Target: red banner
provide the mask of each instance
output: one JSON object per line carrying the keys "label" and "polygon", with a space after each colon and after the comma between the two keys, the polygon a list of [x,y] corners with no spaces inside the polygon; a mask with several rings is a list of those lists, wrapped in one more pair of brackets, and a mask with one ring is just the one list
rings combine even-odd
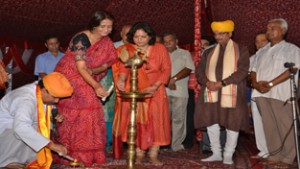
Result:
{"label": "red banner", "polygon": [[[16,64],[20,69],[23,73],[25,73],[32,74],[33,72],[33,68],[27,68],[22,59],[22,57],[17,48],[16,45],[11,46],[7,52],[2,52],[3,54],[3,62],[5,65],[9,64],[12,58],[14,60]],[[26,50],[25,48],[24,50]]]}

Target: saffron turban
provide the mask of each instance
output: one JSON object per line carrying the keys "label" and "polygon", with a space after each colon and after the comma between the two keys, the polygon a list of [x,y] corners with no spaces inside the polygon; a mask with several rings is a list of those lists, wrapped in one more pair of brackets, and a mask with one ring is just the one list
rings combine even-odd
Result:
{"label": "saffron turban", "polygon": [[213,22],[212,21],[211,27],[213,32],[232,32],[234,29],[234,22],[231,20],[225,20],[227,21]]}
{"label": "saffron turban", "polygon": [[43,80],[44,87],[48,90],[49,94],[55,97],[61,98],[64,97],[68,97],[72,95],[73,91],[73,89],[66,77],[60,73],[56,72],[53,72],[43,77],[42,81]]}

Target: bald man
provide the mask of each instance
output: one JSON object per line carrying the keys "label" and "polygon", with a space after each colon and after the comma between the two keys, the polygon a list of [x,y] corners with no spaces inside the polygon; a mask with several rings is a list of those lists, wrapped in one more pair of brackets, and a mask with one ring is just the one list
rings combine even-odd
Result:
{"label": "bald man", "polygon": [[120,31],[120,35],[122,39],[122,40],[119,41],[114,43],[115,48],[119,48],[118,47],[123,45],[126,43],[127,43],[127,36],[126,36],[130,29],[131,29],[131,25],[124,25],[122,28],[121,33]]}

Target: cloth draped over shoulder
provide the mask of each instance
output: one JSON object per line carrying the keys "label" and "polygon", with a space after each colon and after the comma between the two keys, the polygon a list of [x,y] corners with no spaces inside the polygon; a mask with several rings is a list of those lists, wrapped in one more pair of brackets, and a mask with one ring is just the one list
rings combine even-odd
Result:
{"label": "cloth draped over shoulder", "polygon": [[[231,40],[230,39],[226,47],[224,55],[223,70],[222,79],[224,79],[228,77],[233,73],[237,71],[237,62],[239,57],[239,53],[238,48],[236,43]],[[237,85],[235,84],[230,84],[222,88],[221,93],[221,106],[230,108],[231,107],[235,107],[236,105],[237,89]],[[210,54],[208,57],[207,61],[206,70],[207,79],[213,82],[216,82],[216,68],[220,50],[220,44],[218,44]],[[211,91],[206,88],[205,89],[205,102],[217,102],[218,100],[218,91]]]}
{"label": "cloth draped over shoulder", "polygon": [[[145,150],[154,145],[168,145],[170,142],[170,117],[167,97],[165,89],[165,84],[167,84],[171,73],[171,62],[166,48],[160,44],[155,44],[154,46],[150,46],[148,59],[138,70],[138,91],[154,85],[158,81],[162,82],[162,84],[154,94],[150,98],[146,98],[142,100],[138,100],[137,107],[136,121],[137,127],[137,135],[136,142],[137,146],[143,150]],[[119,159],[122,154],[122,142],[127,142],[127,132],[130,116],[130,99],[122,99],[117,88],[117,94],[115,106],[115,113],[113,127],[113,151],[115,159]],[[113,77],[116,85],[119,74],[123,73],[127,75],[126,83],[125,85],[126,91],[130,91],[130,67],[125,67],[123,62],[121,60],[112,66],[113,70]],[[136,48],[133,44],[125,44],[117,49],[119,56],[122,51],[127,50],[129,57],[135,56],[134,55]]]}
{"label": "cloth draped over shoulder", "polygon": [[[230,130],[237,131],[241,130],[248,131],[249,127],[249,115],[247,106],[246,91],[246,78],[248,74],[249,64],[249,54],[248,49],[244,46],[233,42],[233,49],[231,56],[232,58],[227,60],[227,55],[229,56],[227,51],[227,46],[220,46],[219,53],[216,58],[212,58],[213,53],[217,50],[215,46],[206,50],[203,54],[200,63],[196,67],[195,74],[198,82],[201,86],[199,96],[196,101],[196,105],[195,109],[194,120],[195,128],[201,128],[209,126],[215,124],[219,124],[225,127]],[[209,81],[219,81],[223,80],[226,81],[227,86],[223,88],[229,87],[229,95],[225,97],[223,95],[223,89],[220,89],[216,96],[217,98],[216,100],[209,102],[207,100],[207,90],[206,83]],[[232,106],[222,106],[222,97],[228,99],[229,98],[233,98],[229,102]],[[212,61],[209,59],[216,59],[214,65],[214,70],[212,70]],[[214,76],[207,74],[213,72]],[[235,100],[235,107],[233,104]],[[224,69],[229,69],[225,71]],[[227,67],[231,66],[231,68]]]}
{"label": "cloth draped over shoulder", "polygon": [[[39,86],[37,84],[36,91],[37,102],[38,114],[38,131],[45,137],[50,139],[50,115],[52,107],[53,106],[47,105],[46,108],[46,113],[44,110],[44,105],[42,99],[41,90]],[[51,151],[49,148],[45,147],[38,152],[37,153],[37,160],[34,161],[29,163],[26,167],[27,168],[49,169],[50,169],[53,160],[52,158]]]}

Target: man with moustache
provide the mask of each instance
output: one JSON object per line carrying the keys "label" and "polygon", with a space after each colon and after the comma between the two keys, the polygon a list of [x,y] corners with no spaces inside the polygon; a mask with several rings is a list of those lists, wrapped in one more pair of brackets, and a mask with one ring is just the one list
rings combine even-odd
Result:
{"label": "man with moustache", "polygon": [[[212,155],[207,158],[200,160],[203,162],[224,161],[222,162],[229,165],[233,164],[232,157],[235,151],[239,134],[239,130],[248,130],[249,124],[249,117],[247,109],[246,90],[246,79],[249,67],[249,53],[246,47],[236,43],[231,39],[234,28],[234,22],[230,20],[225,20],[227,21],[214,22],[211,25],[217,44],[213,47],[206,50],[202,56],[200,63],[196,66],[196,73],[197,81],[201,84],[201,88],[198,99],[196,103],[195,114],[195,128],[199,128],[206,127],[211,144]],[[227,136],[225,146],[223,151],[221,150],[220,139],[220,126],[223,126],[226,130]]]}
{"label": "man with moustache", "polygon": [[177,151],[181,150],[185,148],[183,142],[186,136],[186,130],[187,126],[186,121],[187,114],[188,92],[188,81],[189,75],[194,69],[194,64],[191,55],[187,50],[181,49],[178,46],[178,39],[174,33],[165,33],[163,37],[164,44],[167,49],[170,56],[171,62],[171,77],[169,81],[168,88],[166,88],[167,93],[169,102],[169,106],[171,114],[172,128],[172,139],[171,148],[173,151]]}
{"label": "man with moustache", "polygon": [[270,153],[268,159],[270,164],[280,164],[289,166],[289,165],[293,164],[296,154],[296,149],[295,145],[293,123],[292,106],[290,101],[290,91],[291,91],[289,78],[290,74],[290,70],[286,68],[284,66],[285,63],[292,63],[296,65],[291,69],[295,74],[295,81],[298,82],[298,71],[300,64],[300,49],[293,44],[286,42],[284,39],[288,29],[288,25],[286,21],[280,17],[276,19],[273,19],[268,22],[266,35],[270,43],[257,52],[252,71],[252,85],[254,89],[252,96],[256,98],[256,103],[260,112],[261,112],[264,131],[265,133],[267,146]]}

